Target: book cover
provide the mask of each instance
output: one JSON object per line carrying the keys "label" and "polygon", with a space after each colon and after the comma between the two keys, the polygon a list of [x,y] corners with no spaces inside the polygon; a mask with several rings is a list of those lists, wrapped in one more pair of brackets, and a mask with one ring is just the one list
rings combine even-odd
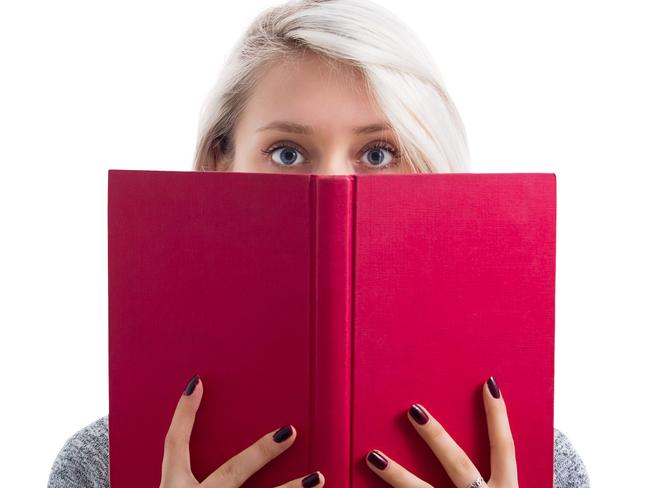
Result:
{"label": "book cover", "polygon": [[409,423],[405,413],[412,402],[422,403],[464,449],[487,481],[490,475],[489,442],[481,395],[482,382],[494,374],[506,400],[516,451],[520,486],[550,487],[553,481],[553,404],[556,188],[554,173],[333,175],[110,170],[108,174],[109,370],[110,487],[155,486],[159,483],[164,439],[177,401],[189,377],[200,373],[205,389],[190,442],[192,470],[199,481],[262,435],[289,422],[298,429],[295,444],[248,480],[246,487],[272,487],[312,471],[321,469],[329,486],[360,488],[386,486],[365,464],[365,453],[378,447],[437,488],[453,486],[439,462]]}

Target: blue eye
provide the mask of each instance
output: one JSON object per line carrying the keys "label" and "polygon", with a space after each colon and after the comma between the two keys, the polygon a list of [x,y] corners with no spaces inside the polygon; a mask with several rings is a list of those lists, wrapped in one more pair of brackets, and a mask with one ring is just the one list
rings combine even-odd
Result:
{"label": "blue eye", "polygon": [[297,148],[286,144],[284,145],[277,146],[267,150],[263,150],[264,154],[269,154],[272,161],[283,166],[294,166],[303,163],[305,159]]}
{"label": "blue eye", "polygon": [[363,162],[373,167],[382,167],[390,165],[394,156],[394,154],[389,149],[381,147],[374,147],[364,152],[364,156],[367,154],[368,156],[364,162],[364,157],[361,158]]}
{"label": "blue eye", "polygon": [[[365,165],[380,170],[386,169],[397,164],[395,160],[399,155],[398,151],[393,149],[392,145],[382,142],[376,143],[371,146],[365,146],[369,149],[364,150],[360,161]],[[303,155],[302,149],[288,142],[280,142],[267,149],[263,149],[260,151],[273,161],[272,162],[280,166],[286,167],[290,167],[305,163],[305,158]]]}

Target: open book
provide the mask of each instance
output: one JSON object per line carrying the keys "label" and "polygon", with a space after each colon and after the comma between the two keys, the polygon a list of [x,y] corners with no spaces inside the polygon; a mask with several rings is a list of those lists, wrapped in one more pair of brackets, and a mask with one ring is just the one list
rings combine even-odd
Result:
{"label": "open book", "polygon": [[376,447],[437,488],[453,486],[437,459],[409,423],[406,413],[412,402],[422,403],[466,452],[487,481],[490,475],[489,442],[481,392],[483,382],[493,374],[506,402],[515,443],[520,487],[549,488],[553,482],[553,435],[556,181],[553,173],[336,175],[108,170],[109,355],[110,488],[159,485],[164,438],[178,400],[190,376],[200,373],[205,389],[190,442],[192,469],[198,481],[264,434],[290,422],[298,430],[295,444],[248,480],[245,487],[268,488],[315,470],[323,471],[328,486],[337,488],[386,486],[365,464],[365,453]]}

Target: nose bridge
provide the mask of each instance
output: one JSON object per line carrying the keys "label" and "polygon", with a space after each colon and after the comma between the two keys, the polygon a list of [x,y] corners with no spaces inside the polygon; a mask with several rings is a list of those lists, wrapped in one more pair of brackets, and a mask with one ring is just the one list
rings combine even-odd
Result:
{"label": "nose bridge", "polygon": [[354,171],[353,162],[349,160],[349,154],[347,149],[343,144],[331,146],[327,151],[323,152],[322,159],[317,164],[317,171],[321,174],[329,174],[333,175],[340,174],[349,174]]}

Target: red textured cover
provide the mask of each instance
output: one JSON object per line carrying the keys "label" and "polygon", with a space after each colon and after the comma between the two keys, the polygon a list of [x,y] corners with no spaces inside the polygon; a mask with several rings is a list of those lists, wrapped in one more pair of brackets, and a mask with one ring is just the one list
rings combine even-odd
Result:
{"label": "red textured cover", "polygon": [[482,382],[494,374],[506,400],[516,446],[520,486],[549,488],[553,483],[553,404],[556,186],[553,173],[432,174],[327,176],[323,175],[110,170],[108,175],[109,373],[110,480],[112,488],[158,486],[164,438],[177,401],[189,377],[198,372],[206,386],[190,444],[193,472],[199,480],[265,433],[290,422],[299,431],[294,445],[248,480],[246,487],[273,487],[319,468],[331,487],[385,487],[385,483],[365,466],[364,455],[372,448],[380,448],[437,488],[453,487],[442,467],[406,419],[406,410],[414,400],[425,405],[465,450],[487,480],[490,474],[488,435],[481,395]]}

